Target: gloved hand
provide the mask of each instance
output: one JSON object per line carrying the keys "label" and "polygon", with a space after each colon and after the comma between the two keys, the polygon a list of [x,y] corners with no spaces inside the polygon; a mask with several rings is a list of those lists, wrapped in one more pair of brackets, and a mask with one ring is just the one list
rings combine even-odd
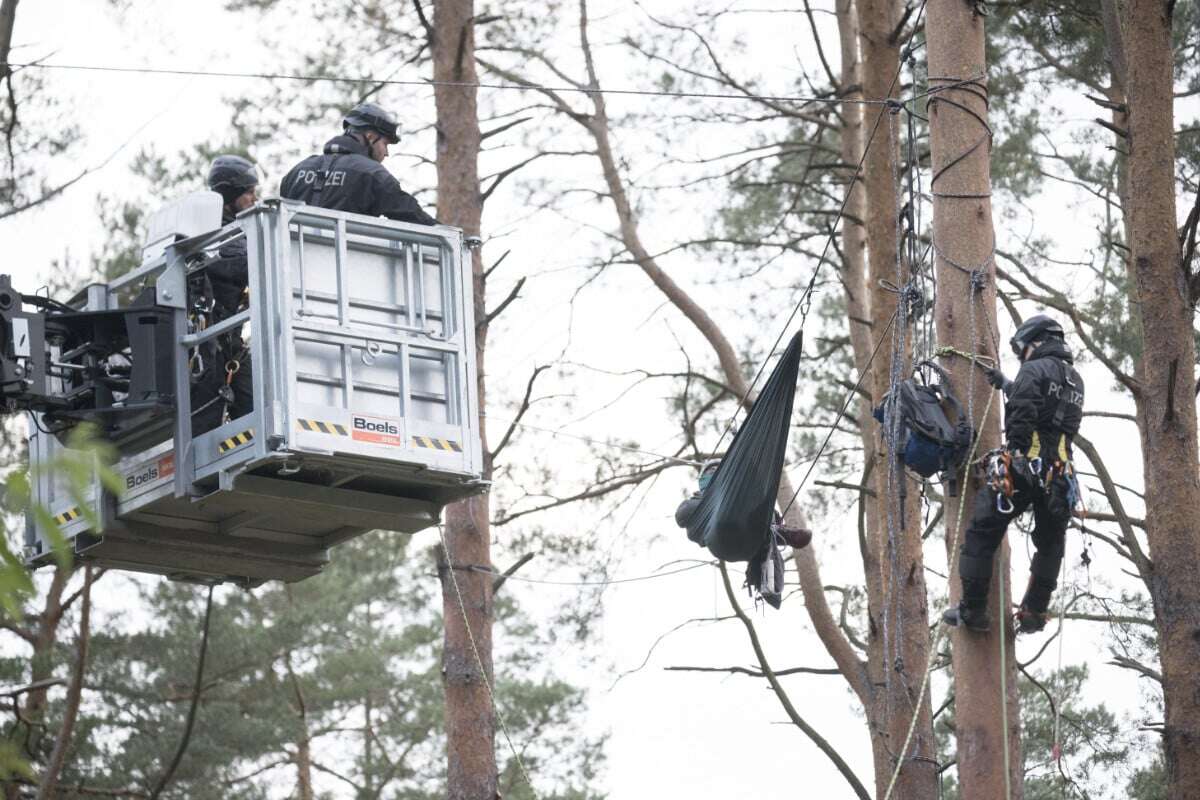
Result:
{"label": "gloved hand", "polygon": [[986,368],[985,373],[988,383],[997,389],[1004,391],[1012,383],[997,366],[996,368]]}
{"label": "gloved hand", "polygon": [[1033,485],[1034,479],[1029,460],[1022,451],[1014,449],[1009,449],[1010,461],[1010,469],[1014,484],[1014,488],[1021,489],[1026,489]]}

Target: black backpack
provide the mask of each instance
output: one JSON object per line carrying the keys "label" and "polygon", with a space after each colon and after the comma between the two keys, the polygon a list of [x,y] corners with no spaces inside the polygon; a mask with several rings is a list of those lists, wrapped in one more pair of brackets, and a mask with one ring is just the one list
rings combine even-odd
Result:
{"label": "black backpack", "polygon": [[[939,366],[930,361],[923,361],[916,365],[912,377],[900,381],[874,411],[875,418],[885,425],[885,441],[887,437],[887,427],[893,419],[897,421],[898,431],[895,455],[911,470],[926,478],[940,474],[950,496],[957,496],[957,472],[966,458],[976,434],[965,414],[961,404],[951,390],[948,376]],[[943,408],[943,403],[950,405],[953,423]]]}

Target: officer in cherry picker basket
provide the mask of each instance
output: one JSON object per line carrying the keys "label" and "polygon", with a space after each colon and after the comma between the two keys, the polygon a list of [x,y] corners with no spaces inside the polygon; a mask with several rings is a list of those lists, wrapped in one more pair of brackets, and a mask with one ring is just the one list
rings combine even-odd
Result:
{"label": "officer in cherry picker basket", "polygon": [[343,134],[328,141],[322,154],[307,157],[285,175],[280,184],[280,196],[323,208],[384,217],[399,221],[434,226],[439,222],[423,210],[416,199],[402,189],[399,182],[382,163],[389,154],[389,146],[397,144],[400,138],[396,116],[374,103],[364,102],[355,106],[343,119]]}
{"label": "officer in cherry picker basket", "polygon": [[1072,441],[1081,424],[1084,386],[1064,341],[1064,328],[1048,315],[1035,315],[1021,324],[1009,343],[1022,364],[1014,380],[1008,380],[998,368],[988,370],[988,382],[1005,393],[1005,449],[988,454],[988,481],[975,497],[973,514],[960,551],[959,572],[962,582],[962,598],[958,606],[944,613],[943,622],[975,631],[987,631],[990,626],[987,603],[994,554],[999,547],[1010,522],[1032,506],[1034,516],[1033,541],[1035,546],[1029,582],[1017,614],[1018,631],[1029,633],[1043,630],[1064,553],[1066,532],[1079,490],[1072,467]]}

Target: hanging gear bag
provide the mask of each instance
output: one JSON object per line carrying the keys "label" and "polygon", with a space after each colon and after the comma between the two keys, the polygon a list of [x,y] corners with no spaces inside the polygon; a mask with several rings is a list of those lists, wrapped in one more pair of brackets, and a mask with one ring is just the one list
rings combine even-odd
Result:
{"label": "hanging gear bag", "polygon": [[[891,440],[890,431],[896,426],[895,453],[909,469],[926,478],[941,474],[950,496],[957,496],[957,472],[969,452],[975,433],[950,385],[947,373],[931,361],[923,361],[914,368],[913,376],[897,383],[895,388],[874,411],[875,418],[884,425],[885,439]],[[937,382],[927,381],[925,370],[937,377]],[[943,402],[953,410],[950,418],[943,409]]]}

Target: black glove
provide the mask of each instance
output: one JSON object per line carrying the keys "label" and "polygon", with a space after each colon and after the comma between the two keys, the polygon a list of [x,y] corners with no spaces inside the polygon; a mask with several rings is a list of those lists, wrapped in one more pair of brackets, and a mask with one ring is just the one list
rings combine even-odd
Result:
{"label": "black glove", "polygon": [[1010,469],[1014,484],[1014,488],[1021,489],[1026,489],[1033,485],[1034,478],[1030,464],[1028,459],[1023,452],[1014,449],[1009,451],[1010,457]]}
{"label": "black glove", "polygon": [[985,373],[988,383],[998,390],[1005,391],[1012,382],[1005,376],[1001,370],[998,368],[986,368]]}

